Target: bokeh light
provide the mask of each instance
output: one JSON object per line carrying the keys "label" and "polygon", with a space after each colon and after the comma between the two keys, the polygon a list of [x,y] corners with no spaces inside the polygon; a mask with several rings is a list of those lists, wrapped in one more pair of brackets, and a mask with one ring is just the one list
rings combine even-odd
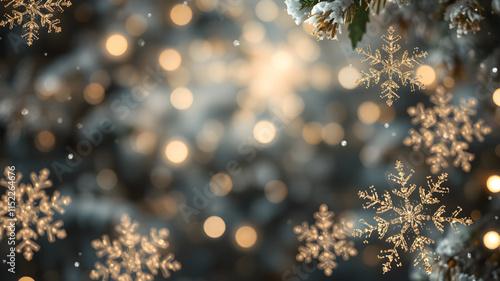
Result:
{"label": "bokeh light", "polygon": [[36,147],[39,151],[44,152],[48,152],[52,150],[54,148],[55,144],[55,137],[53,133],[49,131],[41,131],[36,135],[35,144]]}
{"label": "bokeh light", "polygon": [[171,9],[170,13],[170,17],[173,22],[177,25],[182,26],[186,25],[191,21],[193,14],[191,9],[188,5],[182,4],[177,4]]}
{"label": "bokeh light", "polygon": [[118,179],[117,176],[114,171],[113,171],[109,169],[103,169],[97,174],[96,179],[97,183],[101,188],[105,190],[109,190],[115,187],[117,183]]}
{"label": "bokeh light", "polygon": [[123,55],[126,51],[128,47],[127,39],[123,36],[118,34],[114,34],[109,37],[106,42],[106,48],[109,53],[113,56],[119,56]]}
{"label": "bokeh light", "polygon": [[316,145],[320,143],[322,140],[322,134],[323,126],[318,122],[310,122],[306,124],[305,125],[302,130],[302,136],[304,140],[308,143],[312,145]]}
{"label": "bokeh light", "polygon": [[366,124],[372,124],[377,121],[380,116],[380,110],[377,104],[368,101],[361,104],[358,109],[358,117],[360,121]]}
{"label": "bokeh light", "polygon": [[227,174],[223,173],[218,173],[214,175],[213,175],[211,179],[210,180],[209,186],[212,193],[218,196],[224,196],[228,194],[232,189],[233,185],[231,178]]}
{"label": "bokeh light", "polygon": [[359,85],[355,82],[362,77],[358,70],[353,67],[344,67],[339,71],[338,75],[338,79],[341,86],[346,89],[353,89],[357,87]]}
{"label": "bokeh light", "polygon": [[138,133],[137,133],[132,137],[134,138],[133,145],[134,150],[141,154],[145,155],[149,155],[153,153],[155,151],[158,137],[153,132],[147,131],[143,131]]}
{"label": "bokeh light", "polygon": [[179,140],[175,140],[177,141],[172,141],[167,145],[165,150],[165,154],[168,160],[175,164],[181,163],[185,161],[188,155],[189,151],[187,145],[183,142]]}
{"label": "bokeh light", "polygon": [[276,4],[273,1],[269,0],[261,0],[256,6],[256,16],[261,20],[265,22],[270,22],[276,19],[280,11]]}
{"label": "bokeh light", "polygon": [[500,245],[500,235],[495,231],[490,231],[484,235],[483,242],[486,247],[491,250],[497,249]]}
{"label": "bokeh light", "polygon": [[338,145],[344,138],[344,130],[339,124],[331,122],[333,123],[329,123],[323,127],[322,134],[322,135],[324,142],[330,145]]}
{"label": "bokeh light", "polygon": [[211,238],[218,238],[224,234],[226,227],[226,225],[223,219],[217,216],[211,216],[205,220],[203,227],[205,234]]}
{"label": "bokeh light", "polygon": [[265,144],[269,143],[273,141],[276,135],[276,128],[271,122],[264,120],[259,122],[254,126],[253,133],[254,138],[259,142]]}
{"label": "bokeh light", "polygon": [[125,24],[128,33],[133,36],[139,36],[143,34],[146,31],[147,27],[147,23],[146,19],[142,16],[138,14],[135,14],[128,17]]}
{"label": "bokeh light", "polygon": [[277,180],[273,180],[267,184],[266,185],[264,190],[266,199],[271,202],[274,203],[279,203],[283,201],[286,197],[288,192],[287,187],[282,181]]}
{"label": "bokeh light", "polygon": [[255,244],[257,240],[257,233],[253,227],[249,226],[242,226],[236,231],[235,238],[236,242],[240,247],[245,248],[250,248],[255,245]]}
{"label": "bokeh light", "polygon": [[105,91],[103,87],[100,84],[96,83],[91,83],[84,88],[84,100],[88,103],[93,105],[98,104],[103,100],[105,95]]}
{"label": "bokeh light", "polygon": [[164,69],[168,71],[172,71],[177,69],[181,65],[182,59],[180,53],[173,49],[166,49],[160,54],[159,59],[160,66]]}
{"label": "bokeh light", "polygon": [[496,89],[493,94],[492,98],[494,103],[498,106],[500,106],[500,88],[498,89]]}
{"label": "bokeh light", "polygon": [[426,86],[432,85],[435,82],[436,78],[436,74],[434,70],[431,66],[426,65],[422,65],[417,69],[416,74],[417,77],[421,76],[420,81],[421,82]]}
{"label": "bokeh light", "polygon": [[186,88],[181,87],[174,90],[171,94],[170,99],[172,104],[175,108],[180,110],[184,110],[188,108],[192,105],[193,101],[193,96],[190,90]]}
{"label": "bokeh light", "polygon": [[487,187],[490,192],[496,193],[500,192],[500,176],[496,175],[491,175],[487,180]]}

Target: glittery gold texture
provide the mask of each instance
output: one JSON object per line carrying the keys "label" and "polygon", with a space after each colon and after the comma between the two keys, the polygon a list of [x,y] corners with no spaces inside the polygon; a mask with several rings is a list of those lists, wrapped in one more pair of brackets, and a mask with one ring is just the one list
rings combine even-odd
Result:
{"label": "glittery gold texture", "polygon": [[427,52],[420,52],[418,48],[414,48],[411,57],[406,49],[400,59],[396,59],[395,54],[401,50],[401,46],[397,43],[401,38],[399,35],[395,35],[395,29],[391,26],[388,30],[388,34],[381,37],[387,44],[382,44],[382,49],[388,56],[382,57],[381,51],[377,49],[373,52],[369,44],[366,45],[366,50],[362,48],[357,48],[356,51],[365,57],[360,62],[369,62],[369,66],[374,66],[369,69],[370,73],[361,72],[363,77],[355,82],[361,84],[366,84],[367,89],[373,84],[377,84],[382,80],[380,86],[382,90],[380,97],[386,100],[387,105],[391,106],[395,100],[399,98],[397,91],[400,87],[396,81],[399,81],[402,86],[410,85],[411,91],[415,91],[416,88],[420,89],[424,89],[424,84],[419,81],[420,77],[415,77],[415,73],[412,69],[417,65],[420,65],[424,62],[421,60],[427,56]]}
{"label": "glittery gold texture", "polygon": [[111,241],[108,235],[103,235],[102,238],[92,241],[92,246],[96,251],[99,258],[106,258],[105,264],[98,262],[95,263],[95,269],[90,272],[90,279],[106,281],[111,277],[112,280],[120,281],[124,280],[147,281],[153,280],[160,270],[165,278],[171,277],[171,273],[181,269],[181,265],[175,258],[173,253],[169,253],[165,256],[161,255],[170,245],[166,240],[169,235],[168,229],[164,228],[158,230],[154,228],[150,228],[150,236],[142,236],[135,232],[139,226],[137,221],[132,221],[128,215],[122,215],[121,220],[121,224],[116,226],[115,229],[119,236],[117,240]]}
{"label": "glittery gold texture", "polygon": [[316,221],[314,225],[310,225],[306,222],[294,227],[294,231],[298,236],[298,241],[306,241],[305,246],[299,246],[296,258],[299,262],[311,263],[313,259],[318,259],[317,269],[324,271],[324,275],[331,276],[334,270],[337,266],[336,257],[341,256],[344,260],[348,260],[350,256],[354,256],[358,253],[354,247],[354,243],[345,239],[351,236],[353,223],[342,220],[336,225],[333,220],[334,213],[328,210],[327,205],[323,204],[319,207],[319,211],[314,213],[314,217]]}
{"label": "glittery gold texture", "polygon": [[426,148],[430,154],[426,159],[426,163],[430,166],[432,173],[438,173],[440,170],[449,166],[448,159],[452,159],[452,164],[456,167],[461,167],[463,171],[469,172],[471,168],[470,162],[474,160],[474,155],[467,151],[470,143],[474,142],[474,137],[480,142],[484,141],[484,136],[491,133],[491,128],[481,119],[474,123],[470,118],[478,113],[474,109],[478,101],[474,99],[465,100],[461,99],[459,108],[449,104],[454,96],[440,88],[436,92],[430,99],[434,106],[425,108],[423,104],[419,103],[415,106],[409,107],[408,112],[412,119],[412,123],[416,125],[421,125],[419,131],[412,129],[409,130],[409,136],[402,141],[407,146],[411,146],[416,151]]}
{"label": "glittery gold texture", "polygon": [[39,31],[40,27],[47,27],[47,32],[50,33],[53,31],[58,34],[63,29],[59,26],[60,20],[53,18],[55,12],[62,12],[64,11],[63,7],[69,7],[72,5],[71,1],[63,0],[0,0],[0,2],[6,2],[3,7],[12,9],[10,13],[5,13],[5,19],[0,22],[0,26],[5,27],[7,24],[11,30],[15,25],[21,25],[24,31],[22,37],[26,39],[28,45],[32,45],[34,40],[38,40]]}
{"label": "glittery gold texture", "polygon": [[[445,172],[439,176],[435,183],[431,177],[427,177],[427,188],[419,187],[415,184],[409,183],[415,171],[405,167],[401,162],[397,161],[395,167],[397,174],[389,174],[389,180],[395,182],[399,187],[392,190],[392,194],[387,190],[381,196],[372,185],[368,191],[359,191],[358,196],[365,201],[363,208],[374,208],[377,214],[385,214],[383,218],[379,216],[375,216],[376,225],[372,225],[361,218],[360,222],[365,225],[365,229],[355,229],[353,236],[358,237],[370,238],[373,232],[377,232],[379,238],[393,245],[393,247],[385,250],[381,250],[377,258],[386,260],[383,264],[383,273],[389,272],[394,264],[397,268],[402,265],[400,252],[419,252],[414,261],[414,265],[422,265],[429,274],[432,270],[432,261],[440,258],[435,253],[425,248],[428,245],[433,245],[435,241],[425,236],[422,229],[430,227],[426,224],[431,221],[440,232],[444,231],[444,223],[448,223],[457,234],[459,232],[457,225],[469,225],[473,222],[469,217],[457,218],[462,209],[458,207],[450,216],[443,216],[446,211],[446,205],[441,205],[434,213],[430,210],[432,206],[441,203],[436,195],[449,193],[449,188],[444,186],[448,176]],[[418,200],[410,198],[418,188]],[[395,234],[387,235],[391,230],[395,230]]]}
{"label": "glittery gold texture", "polygon": [[[48,178],[50,173],[48,169],[43,169],[37,174],[33,172],[30,174],[31,184],[27,184],[21,183],[22,173],[17,173],[13,184],[16,199],[15,216],[17,220],[15,224],[20,228],[16,233],[16,240],[22,241],[16,245],[16,253],[22,253],[26,260],[32,260],[34,253],[39,251],[41,247],[36,242],[39,236],[46,235],[50,243],[56,242],[56,238],[63,239],[66,237],[66,230],[60,229],[63,225],[63,221],[60,220],[53,222],[53,217],[56,212],[62,215],[66,212],[62,207],[70,204],[71,198],[67,196],[61,196],[59,192],[55,191],[51,197],[46,194],[45,189],[52,187],[53,183]],[[7,192],[2,197],[0,204],[0,242],[3,237],[3,233],[7,233],[7,228],[10,224],[9,217],[9,203]],[[9,188],[9,170],[7,166],[4,170],[4,178],[0,179],[0,185]]]}

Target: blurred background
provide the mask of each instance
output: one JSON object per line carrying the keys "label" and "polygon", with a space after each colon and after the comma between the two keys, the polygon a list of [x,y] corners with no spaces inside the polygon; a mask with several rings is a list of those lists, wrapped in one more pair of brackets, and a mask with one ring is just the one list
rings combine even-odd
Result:
{"label": "blurred background", "polygon": [[[114,228],[123,213],[140,222],[139,233],[147,236],[151,227],[170,229],[170,250],[183,267],[169,279],[178,281],[227,280],[404,280],[423,278],[412,266],[414,256],[410,252],[402,256],[403,266],[383,275],[377,253],[390,245],[375,238],[364,244],[361,239],[353,238],[359,254],[348,261],[341,260],[332,277],[294,260],[300,244],[292,228],[304,221],[314,223],[313,214],[323,202],[334,212],[336,222],[341,217],[353,220],[360,229],[359,219],[373,220],[374,210],[364,210],[356,193],[373,185],[380,191],[388,188],[387,174],[393,172],[396,159],[415,170],[414,183],[426,186],[426,176],[431,175],[424,152],[415,152],[401,143],[412,126],[407,108],[420,102],[431,106],[428,96],[439,86],[455,94],[451,103],[458,106],[461,98],[477,98],[477,116],[494,129],[484,142],[473,141],[469,150],[476,155],[469,173],[453,167],[448,167],[450,194],[441,201],[453,210],[458,206],[477,223],[462,232],[473,234],[462,243],[475,245],[478,255],[495,256],[498,265],[498,245],[491,250],[484,245],[483,236],[489,231],[499,232],[500,182],[500,79],[496,66],[500,67],[499,22],[497,13],[485,13],[481,32],[457,38],[446,22],[428,16],[438,3],[421,1],[372,17],[360,48],[368,43],[379,50],[382,36],[391,24],[402,37],[401,46],[410,51],[416,46],[430,54],[417,70],[427,90],[411,92],[407,86],[399,90],[401,98],[388,108],[378,86],[367,89],[356,84],[360,70],[367,71],[344,32],[338,41],[316,41],[310,25],[295,25],[281,0],[149,0],[76,0],[61,13],[54,13],[61,21],[62,33],[48,33],[41,27],[39,39],[27,47],[20,26],[0,28],[0,134],[2,166],[15,165],[28,184],[30,173],[49,168],[54,186],[46,192],[57,190],[73,200],[62,217],[68,237],[50,244],[45,236],[38,238],[41,248],[30,262],[18,255],[16,277],[2,269],[1,280],[72,281],[90,280],[89,274],[98,258],[90,243],[104,234],[117,238]],[[430,227],[426,234],[438,243],[452,236]],[[0,253],[8,253],[6,240],[0,241]],[[482,280],[491,280],[494,270],[488,270]],[[478,258],[475,269],[486,262]],[[164,280],[160,273],[155,280]]]}

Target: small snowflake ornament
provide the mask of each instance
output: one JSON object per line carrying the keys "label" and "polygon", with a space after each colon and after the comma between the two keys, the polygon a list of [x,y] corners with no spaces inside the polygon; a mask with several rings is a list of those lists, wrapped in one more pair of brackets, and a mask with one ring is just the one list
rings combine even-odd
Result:
{"label": "small snowflake ornament", "polygon": [[328,211],[327,205],[323,204],[319,207],[319,211],[314,213],[314,217],[316,220],[315,224],[310,226],[306,221],[301,224],[294,227],[294,231],[298,236],[298,241],[306,241],[305,246],[299,246],[296,258],[299,262],[311,263],[313,258],[319,261],[317,268],[323,271],[326,276],[331,276],[334,270],[337,266],[336,257],[341,255],[344,260],[348,260],[350,256],[355,256],[357,252],[352,241],[347,241],[346,238],[351,236],[353,223],[341,220],[339,224],[334,224],[333,218],[335,213]]}
{"label": "small snowflake ornament", "polygon": [[355,82],[361,84],[365,84],[368,89],[372,83],[377,85],[382,79],[380,86],[382,90],[380,97],[386,100],[387,105],[391,106],[395,100],[399,98],[397,91],[400,87],[396,81],[399,81],[402,86],[410,85],[411,91],[415,91],[416,88],[420,89],[424,89],[424,84],[418,80],[422,77],[414,77],[416,73],[412,70],[416,65],[420,65],[424,62],[421,60],[427,56],[427,52],[420,52],[418,48],[414,48],[411,57],[406,49],[400,59],[396,59],[395,54],[402,48],[397,42],[402,38],[398,35],[394,35],[395,31],[391,25],[388,30],[388,34],[381,37],[387,44],[382,45],[382,49],[387,55],[383,57],[381,53],[378,49],[373,52],[369,44],[366,45],[367,49],[357,48],[356,51],[366,57],[360,60],[364,62],[368,61],[370,66],[370,73],[361,72],[363,77]]}
{"label": "small snowflake ornament", "polygon": [[181,269],[181,264],[175,260],[174,253],[169,253],[164,257],[163,252],[169,247],[169,243],[165,240],[169,237],[169,229],[163,228],[158,231],[155,227],[150,229],[150,236],[142,236],[135,232],[140,225],[135,221],[131,221],[130,217],[124,214],[121,218],[121,225],[116,226],[115,229],[119,236],[117,240],[110,240],[109,236],[103,235],[102,240],[99,239],[92,241],[92,247],[97,250],[97,256],[100,258],[106,257],[106,265],[99,262],[95,262],[95,269],[90,272],[90,278],[94,280],[99,280],[106,281],[110,279],[118,281],[149,281],[153,280],[160,270],[165,278],[171,277],[171,273]]}
{"label": "small snowflake ornament", "polygon": [[38,36],[40,27],[47,27],[50,34],[53,30],[56,33],[61,32],[62,28],[58,26],[60,19],[53,19],[55,12],[64,12],[63,7],[69,7],[73,4],[68,0],[0,0],[0,2],[7,2],[3,7],[12,9],[10,13],[5,13],[5,19],[0,22],[0,26],[5,27],[7,24],[11,30],[15,25],[23,25],[24,33],[21,37],[26,39],[28,45],[32,45],[34,40],[40,39]]}
{"label": "small snowflake ornament", "polygon": [[[444,232],[444,224],[448,223],[456,233],[459,233],[457,225],[461,224],[466,226],[472,224],[472,220],[467,217],[459,219],[458,214],[463,210],[460,206],[450,215],[446,215],[446,206],[442,205],[432,213],[431,207],[441,202],[436,196],[449,193],[449,188],[444,186],[448,176],[445,172],[439,176],[436,182],[427,176],[427,188],[419,187],[415,184],[409,183],[414,173],[413,169],[408,170],[401,162],[397,161],[395,167],[398,173],[389,175],[389,180],[395,182],[399,187],[392,190],[392,194],[386,190],[381,196],[372,185],[368,191],[358,191],[358,197],[366,201],[363,205],[363,209],[374,208],[377,214],[384,214],[384,217],[378,216],[373,217],[377,225],[372,225],[361,219],[360,221],[365,225],[364,229],[354,229],[354,236],[369,238],[375,231],[379,237],[394,246],[386,250],[381,250],[378,259],[387,259],[383,266],[383,273],[389,272],[394,264],[398,267],[402,266],[400,252],[419,252],[414,261],[414,265],[423,265],[427,273],[431,273],[433,261],[440,258],[433,252],[427,249],[425,245],[432,245],[435,241],[424,235],[424,230],[430,227],[431,221],[440,232]],[[418,196],[413,195],[417,189]],[[387,234],[393,231],[395,233]]]}
{"label": "small snowflake ornament", "polygon": [[477,99],[461,100],[459,108],[449,104],[453,97],[451,93],[446,92],[443,88],[438,88],[435,95],[431,96],[430,99],[434,106],[425,108],[423,104],[419,103],[415,106],[409,107],[408,112],[412,119],[412,123],[416,125],[421,125],[419,131],[412,129],[409,130],[409,136],[402,141],[407,146],[412,146],[413,150],[417,151],[426,148],[430,154],[426,159],[426,163],[431,166],[431,173],[438,173],[440,170],[449,166],[448,159],[453,159],[453,165],[456,167],[461,167],[463,171],[469,172],[471,168],[470,162],[474,160],[474,154],[467,151],[469,144],[474,141],[474,137],[480,142],[484,141],[484,136],[490,134],[492,129],[481,119],[474,123],[470,118],[478,113],[473,109],[477,104]]}
{"label": "small snowflake ornament", "polygon": [[[56,212],[62,215],[66,212],[62,207],[70,204],[72,198],[65,196],[61,196],[59,192],[55,191],[51,197],[46,194],[45,189],[52,187],[53,183],[48,178],[50,173],[48,169],[41,170],[38,175],[33,172],[30,174],[31,184],[20,183],[23,176],[20,172],[15,175],[12,170],[7,167],[4,170],[4,178],[0,179],[0,185],[7,189],[0,202],[0,241],[2,240],[4,232],[8,237],[10,232],[9,227],[13,223],[20,228],[16,233],[16,240],[21,241],[20,243],[16,243],[16,253],[23,253],[24,258],[29,261],[33,258],[34,252],[38,252],[41,247],[36,242],[39,236],[46,236],[51,243],[55,242],[56,238],[63,239],[66,237],[66,231],[62,228],[64,222],[60,220],[53,222],[53,218]],[[15,197],[15,208],[13,212],[11,206],[13,197]],[[12,223],[12,219],[17,220]]]}

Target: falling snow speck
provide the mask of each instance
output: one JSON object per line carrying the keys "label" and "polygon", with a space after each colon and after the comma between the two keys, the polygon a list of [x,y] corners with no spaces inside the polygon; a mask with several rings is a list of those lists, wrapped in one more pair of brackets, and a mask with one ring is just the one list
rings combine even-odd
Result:
{"label": "falling snow speck", "polygon": [[396,136],[396,132],[392,132],[391,136],[395,137]]}
{"label": "falling snow speck", "polygon": [[488,200],[492,200],[492,196],[488,196]]}
{"label": "falling snow speck", "polygon": [[69,160],[73,159],[74,155],[73,157],[73,154],[69,154],[68,157],[68,159],[71,159]]}
{"label": "falling snow speck", "polygon": [[147,17],[148,16],[150,19],[152,17],[152,13],[148,13]]}
{"label": "falling snow speck", "polygon": [[347,141],[346,140],[342,140],[341,143],[341,145],[345,147],[347,145]]}
{"label": "falling snow speck", "polygon": [[80,263],[79,262],[75,262],[74,265],[75,267],[79,267],[80,265]]}
{"label": "falling snow speck", "polygon": [[472,257],[471,253],[468,253],[467,256],[467,258],[471,259],[470,258]]}
{"label": "falling snow speck", "polygon": [[145,41],[143,39],[139,39],[138,42],[138,44],[140,47],[144,47],[145,45]]}
{"label": "falling snow speck", "polygon": [[63,120],[60,116],[58,119],[57,117],[57,123],[60,124],[64,121]]}
{"label": "falling snow speck", "polygon": [[240,41],[238,40],[234,40],[233,43],[233,45],[237,47],[238,46],[240,46]]}
{"label": "falling snow speck", "polygon": [[23,108],[21,111],[21,114],[25,116],[26,115],[30,112],[29,111],[27,108]]}
{"label": "falling snow speck", "polygon": [[82,256],[82,252],[78,252],[78,255],[81,256]]}
{"label": "falling snow speck", "polygon": [[83,128],[83,124],[81,123],[77,123],[77,127],[78,129],[82,129]]}
{"label": "falling snow speck", "polygon": [[45,51],[44,56],[47,56],[49,54],[46,52]]}
{"label": "falling snow speck", "polygon": [[495,216],[495,218],[497,221],[499,217],[497,216]]}
{"label": "falling snow speck", "polygon": [[389,127],[389,123],[385,123],[384,126],[384,128],[388,128]]}
{"label": "falling snow speck", "polygon": [[492,70],[493,73],[497,73],[498,72],[498,68],[497,67],[493,67]]}

